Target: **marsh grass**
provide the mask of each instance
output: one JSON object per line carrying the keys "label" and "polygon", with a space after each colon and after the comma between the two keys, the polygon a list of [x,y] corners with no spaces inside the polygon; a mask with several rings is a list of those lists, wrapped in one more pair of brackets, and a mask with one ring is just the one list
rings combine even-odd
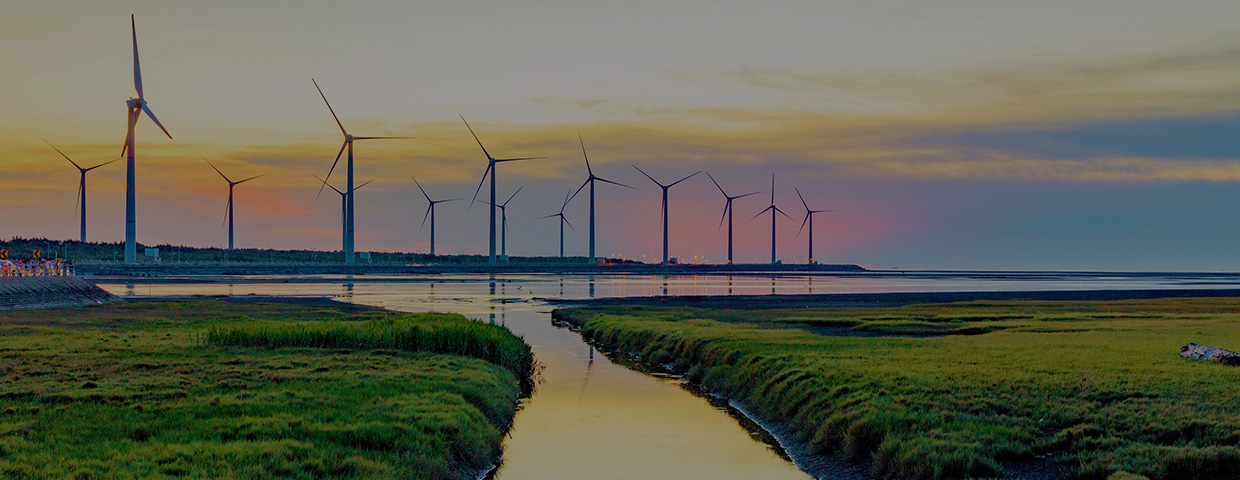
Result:
{"label": "marsh grass", "polygon": [[[898,478],[930,479],[1003,476],[1005,462],[1051,459],[1072,467],[1081,478],[1233,478],[1240,469],[1240,369],[1182,359],[1178,349],[1188,341],[1233,348],[1240,346],[1240,301],[1233,299],[1179,299],[1108,302],[980,302],[873,309],[811,309],[750,311],[639,307],[560,309],[554,315],[579,325],[590,340],[669,365],[709,390],[724,394],[763,416],[783,423],[818,452],[839,454],[872,464],[876,473]],[[927,327],[956,324],[956,335],[919,338],[887,337],[831,337],[813,334],[801,328],[816,323]],[[985,334],[959,335],[966,328],[990,329]]]}
{"label": "marsh grass", "polygon": [[[465,354],[494,355],[492,350],[475,346],[453,355],[414,350],[413,344],[392,341],[388,336],[417,329],[422,317],[359,307],[312,307],[278,304],[239,305],[213,301],[145,302],[0,315],[0,478],[470,478],[499,455],[502,433],[515,413],[522,386],[510,369]],[[468,326],[477,323],[454,315],[431,315],[424,320],[451,345],[476,345],[458,336],[473,335],[512,347],[500,332]],[[354,343],[297,344],[298,332],[323,329],[351,333]],[[263,332],[266,340],[246,342],[246,333]]]}

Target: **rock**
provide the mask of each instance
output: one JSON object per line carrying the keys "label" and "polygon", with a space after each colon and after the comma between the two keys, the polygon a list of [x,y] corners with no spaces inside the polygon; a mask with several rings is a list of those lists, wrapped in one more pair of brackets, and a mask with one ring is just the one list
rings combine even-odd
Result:
{"label": "rock", "polygon": [[1240,354],[1235,352],[1215,347],[1207,346],[1194,343],[1190,343],[1181,348],[1181,356],[1187,358],[1200,360],[1211,361],[1231,366],[1236,366],[1240,365]]}

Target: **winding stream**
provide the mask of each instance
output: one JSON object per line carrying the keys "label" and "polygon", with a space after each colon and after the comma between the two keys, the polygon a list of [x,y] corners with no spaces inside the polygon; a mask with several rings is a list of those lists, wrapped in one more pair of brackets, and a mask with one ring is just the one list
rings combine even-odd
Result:
{"label": "winding stream", "polygon": [[[575,331],[553,325],[549,314],[552,307],[541,299],[675,295],[706,295],[1046,290],[1058,289],[1235,287],[1237,279],[1229,276],[1046,274],[1029,276],[923,275],[738,276],[522,275],[442,275],[426,277],[324,277],[283,283],[292,277],[239,277],[236,284],[214,279],[200,284],[184,277],[176,283],[108,283],[103,279],[99,286],[120,296],[259,295],[334,296],[337,300],[412,312],[429,311],[454,312],[484,321],[505,325],[531,344],[537,357],[545,366],[544,382],[518,413],[504,448],[504,458],[494,479],[669,479],[692,478],[733,479],[809,479],[770,438],[738,418],[734,410],[684,389],[677,379],[640,373],[617,364],[590,348]],[[829,478],[857,478],[855,471],[827,469]]]}

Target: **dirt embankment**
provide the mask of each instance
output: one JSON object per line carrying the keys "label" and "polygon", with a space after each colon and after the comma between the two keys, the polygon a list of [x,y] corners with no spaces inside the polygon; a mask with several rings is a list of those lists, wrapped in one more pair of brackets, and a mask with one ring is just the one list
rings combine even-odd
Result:
{"label": "dirt embankment", "polygon": [[0,277],[0,311],[36,309],[90,305],[120,301],[119,298],[103,290],[91,282],[79,277]]}

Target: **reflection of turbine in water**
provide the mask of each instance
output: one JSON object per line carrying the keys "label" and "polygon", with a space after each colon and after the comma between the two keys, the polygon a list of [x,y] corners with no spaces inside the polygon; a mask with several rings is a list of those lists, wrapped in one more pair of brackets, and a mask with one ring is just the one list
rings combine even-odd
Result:
{"label": "reflection of turbine in water", "polygon": [[495,312],[496,309],[494,299],[495,301],[496,287],[496,278],[494,274],[490,274],[489,279],[489,292],[490,296],[489,300],[489,322],[494,326],[496,317]]}
{"label": "reflection of turbine in water", "polygon": [[583,400],[585,391],[590,379],[594,362],[594,349],[592,345],[587,343],[589,350],[589,354],[585,377],[582,384],[577,404],[578,409],[579,411]]}
{"label": "reflection of turbine in water", "polygon": [[[594,299],[595,295],[595,278],[592,274],[588,277],[589,289],[589,297]],[[593,351],[591,348],[591,358],[593,358]]]}

